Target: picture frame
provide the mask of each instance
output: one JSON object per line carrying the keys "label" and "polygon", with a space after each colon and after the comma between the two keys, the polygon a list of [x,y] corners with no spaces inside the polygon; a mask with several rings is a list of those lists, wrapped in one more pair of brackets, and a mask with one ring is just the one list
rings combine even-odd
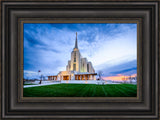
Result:
{"label": "picture frame", "polygon": [[[1,21],[2,29],[1,33],[2,37],[1,47],[2,53],[1,66],[2,70],[1,79],[1,118],[4,119],[10,118],[15,119],[42,119],[40,118],[47,119],[117,119],[121,120],[126,119],[145,119],[154,120],[159,119],[159,70],[159,38],[158,40],[159,32],[159,0],[151,1],[153,0],[133,1],[132,0],[118,1],[114,0],[110,1],[106,0],[102,1],[85,1],[79,0],[75,1],[55,0],[48,0],[47,2],[42,0],[36,1],[27,1],[19,0],[17,1],[1,0]],[[138,76],[137,91],[138,95],[137,98],[106,98],[102,97],[96,98],[85,98],[81,97],[73,98],[67,98],[63,97],[59,98],[24,98],[22,89],[23,81],[23,32],[21,32],[24,21],[39,22],[65,22],[74,23],[79,22],[83,23],[90,22],[96,23],[111,22],[137,22],[138,28],[137,56],[138,58],[137,66]]]}

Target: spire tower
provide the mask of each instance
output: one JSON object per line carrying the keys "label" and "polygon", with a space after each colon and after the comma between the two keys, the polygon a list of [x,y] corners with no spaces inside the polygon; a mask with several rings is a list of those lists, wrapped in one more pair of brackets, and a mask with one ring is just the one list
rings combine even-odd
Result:
{"label": "spire tower", "polygon": [[77,37],[77,33],[76,31],[76,36],[75,47],[76,48],[78,49]]}

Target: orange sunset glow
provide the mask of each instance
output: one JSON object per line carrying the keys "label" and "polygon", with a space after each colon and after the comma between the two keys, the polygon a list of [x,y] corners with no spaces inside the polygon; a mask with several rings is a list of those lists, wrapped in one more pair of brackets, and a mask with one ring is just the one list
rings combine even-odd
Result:
{"label": "orange sunset glow", "polygon": [[102,77],[104,80],[121,80],[119,81],[124,80],[126,80],[130,77],[136,77],[137,75],[138,74],[133,74],[130,76],[125,75],[121,74],[117,74],[116,76]]}

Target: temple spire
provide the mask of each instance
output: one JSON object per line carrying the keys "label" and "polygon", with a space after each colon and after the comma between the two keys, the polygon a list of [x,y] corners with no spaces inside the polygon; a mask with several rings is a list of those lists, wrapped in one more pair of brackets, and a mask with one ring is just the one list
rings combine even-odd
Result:
{"label": "temple spire", "polygon": [[76,36],[75,47],[76,48],[78,49],[77,37],[77,33],[76,31]]}

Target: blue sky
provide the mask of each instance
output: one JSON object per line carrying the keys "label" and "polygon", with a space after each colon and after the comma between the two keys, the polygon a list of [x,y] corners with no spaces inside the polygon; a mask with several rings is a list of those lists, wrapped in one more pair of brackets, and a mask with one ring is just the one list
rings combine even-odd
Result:
{"label": "blue sky", "polygon": [[65,71],[68,60],[70,60],[72,51],[74,47],[75,42],[76,32],[78,33],[78,47],[80,51],[82,56],[87,58],[90,62],[91,61],[97,73],[99,70],[103,71],[103,76],[115,76],[119,74],[126,75],[131,75],[137,73],[137,24],[129,24],[121,23],[113,24],[109,23],[99,24],[75,24],[67,23],[69,24],[53,23],[50,24],[46,23],[38,23],[40,24],[35,23],[31,24],[32,23],[24,23],[24,78],[38,78],[38,70],[41,70],[41,74],[45,76],[50,75],[56,75],[60,71]]}

